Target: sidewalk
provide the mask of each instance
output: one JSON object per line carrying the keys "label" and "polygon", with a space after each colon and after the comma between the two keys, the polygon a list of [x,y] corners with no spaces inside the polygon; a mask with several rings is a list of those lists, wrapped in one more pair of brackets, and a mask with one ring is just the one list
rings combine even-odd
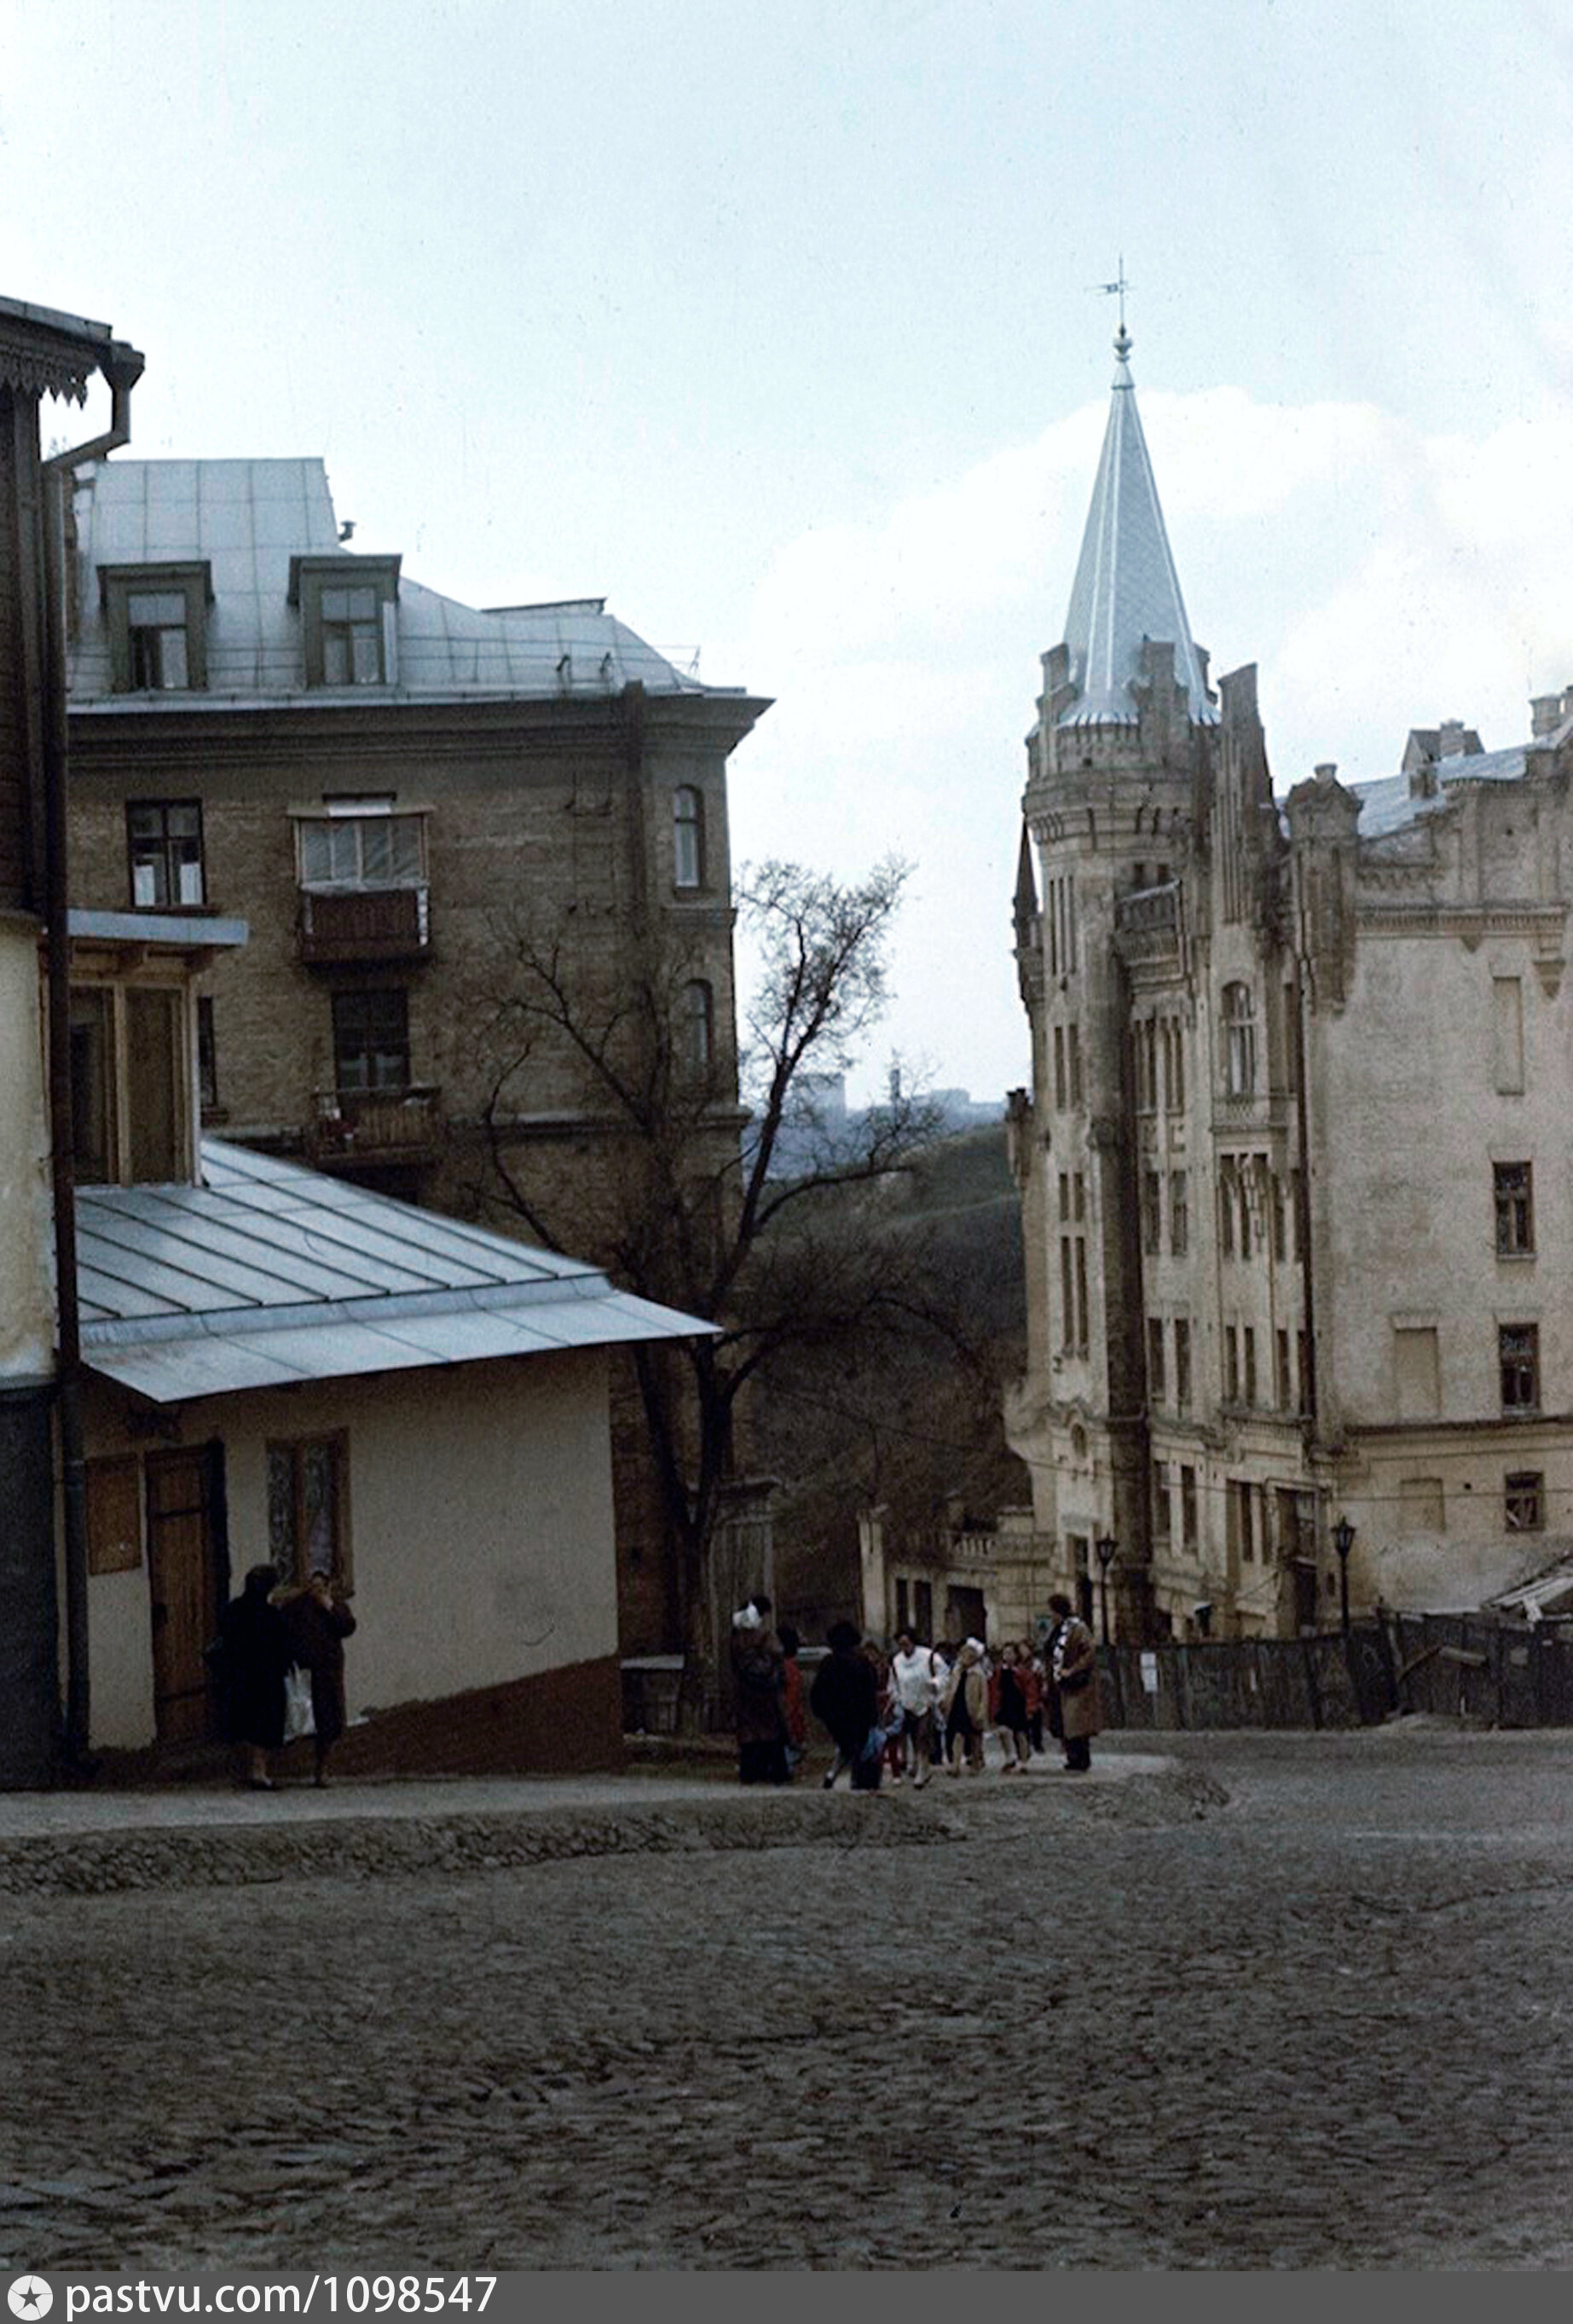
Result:
{"label": "sidewalk", "polygon": [[347,1780],[319,1791],[306,1782],[260,1794],[225,1784],[0,1794],[0,1892],[58,1894],[497,1868],[571,1856],[807,1846],[828,1840],[842,1845],[948,1845],[974,1835],[984,1802],[1056,1814],[1143,1783],[1188,1783],[1174,1761],[1151,1752],[1106,1753],[1086,1777],[1069,1777],[1049,1765],[1012,1784],[993,1775],[889,1787],[874,1795],[826,1793],[816,1779],[782,1790],[743,1789],[709,1768],[598,1775]]}

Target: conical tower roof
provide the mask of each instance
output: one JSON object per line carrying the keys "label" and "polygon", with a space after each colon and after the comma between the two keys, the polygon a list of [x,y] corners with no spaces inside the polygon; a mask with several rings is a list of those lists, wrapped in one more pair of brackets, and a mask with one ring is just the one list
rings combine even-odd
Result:
{"label": "conical tower roof", "polygon": [[1139,713],[1130,683],[1140,675],[1140,649],[1144,639],[1173,643],[1175,679],[1187,692],[1190,719],[1200,724],[1217,724],[1217,708],[1208,698],[1201,662],[1194,644],[1163,521],[1127,361],[1132,343],[1122,323],[1115,341],[1116,364],[1108,422],[1068,614],[1065,636],[1077,696],[1058,719],[1061,726],[1133,724]]}

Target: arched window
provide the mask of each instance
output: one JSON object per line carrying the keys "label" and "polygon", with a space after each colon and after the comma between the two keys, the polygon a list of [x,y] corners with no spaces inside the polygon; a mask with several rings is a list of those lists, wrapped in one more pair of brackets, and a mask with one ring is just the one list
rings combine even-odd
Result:
{"label": "arched window", "polygon": [[714,1030],[714,1008],[713,987],[705,980],[691,980],[683,987],[680,1055],[684,1065],[691,1073],[708,1071],[713,1057]]}
{"label": "arched window", "polygon": [[704,857],[702,801],[699,790],[691,785],[678,786],[673,795],[673,883],[677,889],[696,889],[704,885]]}
{"label": "arched window", "polygon": [[1222,997],[1224,1043],[1225,1093],[1231,1097],[1248,1097],[1254,1093],[1256,1061],[1254,1007],[1251,987],[1242,982],[1233,982],[1224,987]]}

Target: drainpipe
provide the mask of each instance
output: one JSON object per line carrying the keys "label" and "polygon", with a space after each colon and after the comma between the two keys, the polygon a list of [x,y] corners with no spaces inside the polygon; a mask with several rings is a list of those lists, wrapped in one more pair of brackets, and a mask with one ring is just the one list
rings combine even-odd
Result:
{"label": "drainpipe", "polygon": [[42,751],[46,845],[45,888],[49,1096],[58,1320],[57,1412],[60,1448],[67,1659],[65,1743],[68,1764],[79,1768],[87,1759],[90,1731],[88,1608],[88,1572],[84,1456],[80,1404],[80,1351],[75,1221],[75,1176],[70,1074],[68,839],[69,835],[65,536],[66,499],[76,467],[130,441],[129,397],[144,363],[137,351],[117,341],[99,362],[112,393],[111,425],[105,434],[42,464],[44,582]]}

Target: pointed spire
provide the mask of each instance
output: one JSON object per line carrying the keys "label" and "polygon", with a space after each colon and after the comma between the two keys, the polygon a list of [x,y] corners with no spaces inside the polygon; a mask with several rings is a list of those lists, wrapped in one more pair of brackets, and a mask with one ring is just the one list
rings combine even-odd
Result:
{"label": "pointed spire", "polygon": [[1013,915],[1018,949],[1031,944],[1039,908],[1032,837],[1028,824],[1023,820],[1019,851]]}
{"label": "pointed spire", "polygon": [[1175,678],[1187,691],[1190,718],[1198,724],[1217,724],[1217,708],[1208,699],[1204,673],[1190,632],[1137,409],[1128,359],[1133,344],[1122,313],[1114,345],[1116,361],[1108,423],[1067,618],[1065,640],[1078,697],[1060,715],[1060,725],[1133,724],[1139,713],[1130,683],[1138,677],[1143,640],[1173,643]]}

